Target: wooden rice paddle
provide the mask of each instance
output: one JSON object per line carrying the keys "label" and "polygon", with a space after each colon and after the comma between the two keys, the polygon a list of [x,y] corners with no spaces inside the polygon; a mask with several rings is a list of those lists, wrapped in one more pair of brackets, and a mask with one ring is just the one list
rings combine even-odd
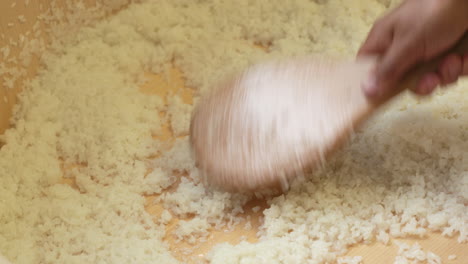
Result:
{"label": "wooden rice paddle", "polygon": [[316,168],[348,139],[354,129],[364,121],[381,106],[388,102],[401,92],[414,86],[424,73],[435,70],[447,53],[464,53],[468,51],[468,38],[466,34],[457,45],[441,56],[418,66],[408,74],[398,86],[377,102],[368,100],[362,92],[361,84],[378,61],[374,58],[361,58],[354,61],[341,61],[328,59],[306,58],[269,62],[253,66],[239,75],[224,82],[211,93],[202,98],[193,113],[190,130],[190,139],[197,165],[201,171],[205,182],[229,191],[249,191],[278,186],[286,191],[292,178],[302,175],[305,170]]}

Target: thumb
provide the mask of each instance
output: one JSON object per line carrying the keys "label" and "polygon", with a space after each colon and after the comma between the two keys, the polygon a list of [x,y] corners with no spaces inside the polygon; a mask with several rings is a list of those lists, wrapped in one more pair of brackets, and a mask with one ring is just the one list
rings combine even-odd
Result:
{"label": "thumb", "polygon": [[380,54],[385,52],[391,44],[393,36],[393,25],[390,21],[382,20],[375,23],[375,24],[369,33],[366,39],[360,48],[357,54],[358,56],[374,54]]}
{"label": "thumb", "polygon": [[364,83],[364,91],[368,97],[380,97],[388,93],[392,88],[393,90],[405,73],[422,58],[423,48],[418,47],[418,43],[424,43],[415,41],[411,36],[410,38],[399,39],[395,39],[386,52],[377,63],[374,73],[370,76],[368,81]]}

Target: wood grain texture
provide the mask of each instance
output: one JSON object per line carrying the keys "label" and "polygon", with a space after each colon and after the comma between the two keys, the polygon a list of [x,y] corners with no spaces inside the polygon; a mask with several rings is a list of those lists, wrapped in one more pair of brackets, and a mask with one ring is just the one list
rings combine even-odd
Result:
{"label": "wood grain texture", "polygon": [[[11,57],[16,57],[20,49],[11,45],[11,41],[18,39],[21,34],[25,34],[27,31],[32,29],[35,22],[35,19],[40,12],[39,5],[39,1],[31,1],[27,8],[24,3],[11,0],[0,1],[0,49],[9,44],[11,51]],[[12,113],[13,106],[16,102],[16,95],[20,90],[23,82],[17,82],[14,89],[7,88],[0,79],[0,134],[9,126],[9,119]],[[4,63],[7,65],[12,65],[6,61],[7,59],[0,55],[0,63]],[[25,23],[20,22],[17,17],[23,15],[26,19]],[[17,3],[13,6],[12,8],[13,3]],[[0,75],[0,77],[6,77],[1,75]]]}

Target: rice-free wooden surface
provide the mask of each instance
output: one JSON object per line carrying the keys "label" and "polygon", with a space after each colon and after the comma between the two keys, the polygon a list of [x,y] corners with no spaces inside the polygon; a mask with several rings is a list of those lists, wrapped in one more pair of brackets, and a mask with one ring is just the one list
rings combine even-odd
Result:
{"label": "rice-free wooden surface", "polygon": [[[239,242],[242,236],[246,236],[248,241],[253,242],[257,241],[256,233],[261,223],[262,212],[267,206],[265,200],[251,201],[246,207],[246,216],[250,215],[252,222],[252,229],[245,229],[242,223],[231,232],[224,232],[224,230],[212,230],[206,242],[197,243],[199,247],[188,255],[183,255],[184,249],[189,249],[194,246],[184,242],[177,242],[171,233],[180,219],[175,218],[168,225],[165,239],[176,257],[187,263],[194,263],[199,260],[217,243],[224,242],[235,244]],[[31,29],[35,22],[35,17],[39,12],[40,5],[47,7],[50,1],[29,1],[29,6],[24,5],[26,1],[2,0],[0,4],[0,48],[9,42],[9,38],[15,38]],[[443,263],[464,264],[468,263],[468,244],[458,244],[455,238],[446,238],[439,234],[431,234],[427,238],[403,240],[410,243],[418,242],[424,250],[434,252],[442,258]],[[187,104],[192,102],[192,90],[185,87],[182,75],[177,69],[173,69],[167,79],[157,75],[148,75],[150,81],[140,89],[149,95],[156,94],[166,98],[174,93],[179,93]],[[359,245],[352,247],[347,255],[352,256],[362,256],[364,264],[392,264],[398,249],[396,245],[392,243],[387,246],[376,243],[369,245]],[[17,82],[14,89],[8,89],[0,82],[0,134],[8,127],[12,108],[16,102],[15,96],[20,90],[23,83]],[[153,203],[155,196],[147,197],[147,211],[157,219],[162,210],[161,205]],[[159,135],[158,138],[171,142],[174,138],[166,125],[163,135]],[[28,68],[29,75],[33,77],[37,64],[34,60]],[[250,209],[255,206],[259,206],[263,209],[255,213]],[[452,254],[457,255],[457,259],[448,261],[447,257]],[[21,15],[25,16],[26,22],[22,23],[17,18]],[[13,48],[11,52],[13,57],[18,53],[18,49]],[[73,181],[68,180],[61,183],[73,185]]]}

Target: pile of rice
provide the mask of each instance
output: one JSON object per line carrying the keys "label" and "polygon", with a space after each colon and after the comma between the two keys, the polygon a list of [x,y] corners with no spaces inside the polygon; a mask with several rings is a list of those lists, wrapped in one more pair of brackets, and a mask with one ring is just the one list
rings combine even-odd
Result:
{"label": "pile of rice", "polygon": [[[239,223],[243,206],[256,197],[207,190],[201,184],[189,152],[187,132],[192,105],[185,104],[177,93],[168,98],[140,93],[140,87],[145,81],[144,73],[166,73],[173,65],[183,72],[187,86],[196,90],[196,98],[223,76],[267,58],[317,53],[352,58],[376,17],[395,4],[384,0],[293,0],[289,1],[273,0],[150,0],[134,2],[107,0],[94,10],[69,1],[73,14],[69,16],[68,27],[57,25],[48,34],[55,37],[40,58],[42,65],[35,78],[25,83],[12,119],[12,127],[2,137],[3,146],[0,151],[0,253],[14,263],[177,263],[187,261],[171,252],[163,239],[166,235],[166,227],[173,217],[182,218],[172,235],[191,243],[206,237],[212,228],[230,228]],[[431,231],[438,231],[463,243],[468,240],[468,103],[468,85],[464,82],[428,101],[421,102],[405,96],[370,121],[324,169],[314,174],[307,183],[295,186],[287,194],[268,198],[257,243],[221,244],[215,246],[205,258],[212,263],[361,263],[361,257],[339,258],[351,244],[378,241],[387,244],[390,239],[412,235],[423,237]],[[145,209],[145,195],[162,194],[155,200],[166,208],[156,220]],[[12,72],[5,59],[0,64],[0,72],[8,86],[24,74]],[[165,142],[157,139],[166,121],[177,138],[167,151]],[[405,263],[403,258],[415,259],[420,249],[404,247],[394,263]],[[41,23],[49,23],[62,15],[54,8],[41,18]],[[32,52],[41,51],[46,44],[27,40],[24,45]],[[72,184],[63,184],[63,177],[71,179]],[[437,256],[425,255],[427,260],[437,260]],[[175,188],[173,192],[163,192],[170,187]]]}

